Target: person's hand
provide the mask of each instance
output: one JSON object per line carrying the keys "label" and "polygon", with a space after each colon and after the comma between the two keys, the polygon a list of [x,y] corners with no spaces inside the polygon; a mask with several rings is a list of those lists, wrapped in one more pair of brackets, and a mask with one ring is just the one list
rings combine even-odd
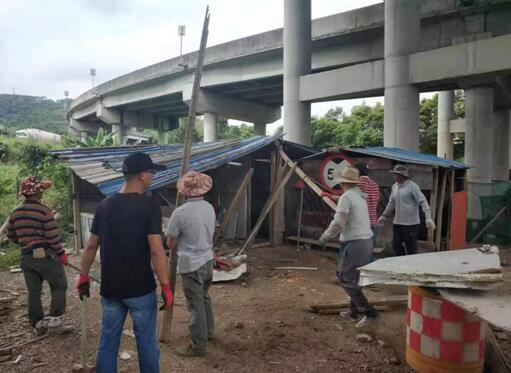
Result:
{"label": "person's hand", "polygon": [[327,238],[323,235],[321,235],[318,241],[319,241],[319,242],[323,247],[326,246],[327,240]]}
{"label": "person's hand", "polygon": [[173,303],[173,294],[169,284],[164,284],[166,285],[161,285],[161,293],[163,300],[163,304],[159,309],[160,311],[168,309],[170,309]]}
{"label": "person's hand", "polygon": [[380,216],[377,222],[377,226],[381,227],[385,225],[386,219],[386,217],[382,215],[383,216]]}
{"label": "person's hand", "polygon": [[323,197],[327,197],[331,199],[332,199],[333,196],[332,193],[326,192],[321,192],[320,196],[323,198]]}
{"label": "person's hand", "polygon": [[434,222],[431,218],[427,218],[429,219],[426,219],[426,224],[427,228],[433,231],[434,229],[435,231],[436,226]]}
{"label": "person's hand", "polygon": [[69,265],[68,264],[68,258],[67,254],[63,253],[62,255],[58,256],[59,261],[65,266]]}
{"label": "person's hand", "polygon": [[82,301],[84,297],[90,297],[90,278],[88,275],[80,274],[76,282],[76,289],[79,296]]}

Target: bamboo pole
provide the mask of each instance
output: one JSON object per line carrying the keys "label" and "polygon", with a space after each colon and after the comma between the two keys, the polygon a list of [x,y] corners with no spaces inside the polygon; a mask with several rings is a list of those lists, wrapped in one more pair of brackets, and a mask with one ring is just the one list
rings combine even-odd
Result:
{"label": "bamboo pole", "polygon": [[[445,193],[447,178],[447,170],[443,170],[441,177],[441,186],[439,204],[438,208],[438,212],[436,221],[435,242],[435,251],[440,251],[441,243],[441,238],[443,218],[443,210],[445,197]],[[439,173],[440,171],[442,169],[439,169]]]}
{"label": "bamboo pole", "polygon": [[[438,181],[439,169],[437,168],[433,168],[433,183],[431,192],[430,197],[430,202],[431,217],[433,221],[436,221],[437,193],[438,195]],[[428,243],[432,245],[434,244],[435,237],[434,232],[434,230],[428,229]]]}
{"label": "bamboo pole", "polygon": [[[183,152],[180,176],[184,175],[188,170],[190,156],[194,131],[197,101],[200,88],[200,84],[206,49],[210,16],[209,9],[209,5],[206,9],[203,26],[200,46],[193,84],[191,100],[189,108],[188,118],[183,147]],[[173,309],[173,303],[171,308],[165,311],[162,320],[159,339],[162,342],[168,342],[170,339],[170,335],[172,323]],[[177,275],[177,250],[170,250],[169,261],[169,279],[172,292],[175,293],[175,286]],[[178,193],[176,199],[176,208],[184,202],[184,197]]]}
{"label": "bamboo pole", "polygon": [[304,192],[304,188],[302,187],[300,190],[300,197],[299,212],[297,226],[297,251],[299,248],[300,241],[301,225],[302,216],[303,204]]}

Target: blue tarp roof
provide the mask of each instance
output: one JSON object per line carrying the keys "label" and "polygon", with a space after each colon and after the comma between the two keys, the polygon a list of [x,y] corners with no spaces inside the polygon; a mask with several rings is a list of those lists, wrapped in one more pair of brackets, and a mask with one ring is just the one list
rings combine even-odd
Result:
{"label": "blue tarp roof", "polygon": [[[129,154],[135,152],[143,152],[149,154],[155,162],[165,164],[168,168],[164,171],[157,173],[149,190],[157,189],[177,181],[180,173],[182,151],[183,145],[152,145],[148,146],[98,148],[94,149],[68,149],[51,152],[57,159],[67,162],[72,170],[82,179],[94,184],[104,195],[108,196],[117,193],[123,183],[122,173],[120,171],[123,159]],[[189,169],[201,172],[213,169],[217,167],[240,158],[277,141],[281,136],[256,136],[251,138],[243,140],[220,141],[215,143],[195,144],[192,148],[192,154],[189,165]]]}

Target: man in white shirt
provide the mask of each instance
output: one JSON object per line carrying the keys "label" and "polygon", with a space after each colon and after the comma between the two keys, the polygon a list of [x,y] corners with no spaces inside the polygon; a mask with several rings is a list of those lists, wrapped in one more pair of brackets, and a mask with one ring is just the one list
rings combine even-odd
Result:
{"label": "man in white shirt", "polygon": [[395,175],[396,182],[392,187],[390,198],[387,206],[378,221],[379,225],[383,225],[388,217],[394,214],[393,225],[393,248],[397,256],[417,254],[418,245],[417,240],[418,228],[420,223],[419,210],[421,207],[426,217],[426,225],[432,232],[436,227],[431,217],[431,213],[429,205],[424,195],[418,185],[410,179],[408,169],[402,165],[396,165],[391,172]]}
{"label": "man in white shirt", "polygon": [[178,351],[179,355],[188,357],[203,356],[207,355],[207,341],[213,339],[214,327],[214,319],[211,299],[208,291],[212,281],[214,260],[213,259],[213,237],[216,219],[215,213],[211,204],[205,201],[203,197],[212,187],[212,180],[210,176],[194,171],[190,171],[177,181],[178,192],[187,198],[185,203],[178,207],[171,216],[166,232],[168,247],[172,250],[178,249],[178,272],[182,275],[183,289],[190,314],[189,328],[191,336],[191,344],[185,351]]}
{"label": "man in white shirt", "polygon": [[340,314],[353,321],[357,321],[356,328],[361,327],[378,318],[378,312],[368,301],[358,284],[360,273],[358,268],[369,263],[373,248],[373,233],[370,226],[370,222],[365,194],[361,192],[357,185],[359,181],[359,171],[351,167],[346,167],[341,174],[339,181],[344,192],[339,199],[334,217],[328,228],[322,235],[319,240],[323,245],[329,239],[340,234],[341,247],[343,248],[341,269],[338,273],[339,282],[345,291],[351,298],[349,311]]}

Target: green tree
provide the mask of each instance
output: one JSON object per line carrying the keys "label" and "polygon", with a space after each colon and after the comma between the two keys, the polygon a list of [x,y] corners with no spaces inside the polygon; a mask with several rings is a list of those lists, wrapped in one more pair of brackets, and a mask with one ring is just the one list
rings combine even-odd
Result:
{"label": "green tree", "polygon": [[114,137],[116,135],[113,133],[108,133],[102,128],[100,128],[95,136],[88,136],[83,139],[76,136],[70,135],[65,135],[63,138],[63,145],[66,147],[92,148],[101,147],[113,146],[118,145]]}

